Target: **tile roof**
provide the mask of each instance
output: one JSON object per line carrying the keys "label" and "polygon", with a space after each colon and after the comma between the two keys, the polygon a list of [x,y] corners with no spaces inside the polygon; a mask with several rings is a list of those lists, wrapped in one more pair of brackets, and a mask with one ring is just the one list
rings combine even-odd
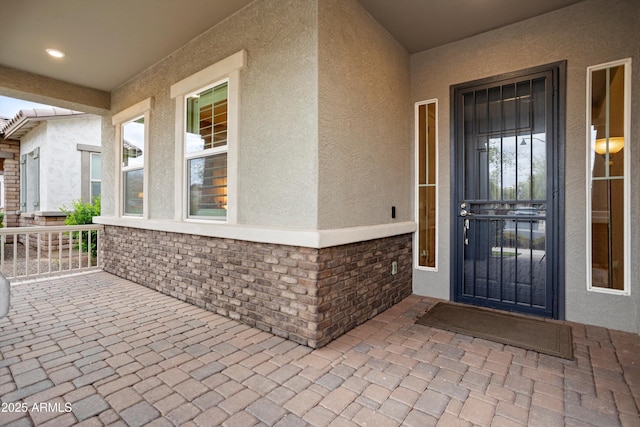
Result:
{"label": "tile roof", "polygon": [[84,115],[87,113],[61,108],[37,108],[33,109],[20,110],[15,116],[4,123],[0,119],[0,135],[7,139],[19,140],[42,121],[54,119],[69,118],[67,117]]}

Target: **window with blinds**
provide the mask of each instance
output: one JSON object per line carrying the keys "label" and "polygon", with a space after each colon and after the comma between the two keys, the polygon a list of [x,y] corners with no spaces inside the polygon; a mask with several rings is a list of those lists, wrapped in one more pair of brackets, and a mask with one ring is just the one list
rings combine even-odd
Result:
{"label": "window with blinds", "polygon": [[186,97],[186,117],[185,156],[188,186],[188,217],[226,220],[227,210],[228,183],[227,164],[228,140],[227,130],[228,124],[228,81],[222,81]]}

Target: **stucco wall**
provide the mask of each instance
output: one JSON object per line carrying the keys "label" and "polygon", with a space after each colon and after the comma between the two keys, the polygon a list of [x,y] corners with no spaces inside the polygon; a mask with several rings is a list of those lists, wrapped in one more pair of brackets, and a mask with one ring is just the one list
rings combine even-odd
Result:
{"label": "stucco wall", "polygon": [[[460,83],[567,59],[566,118],[565,216],[566,274],[562,279],[566,288],[566,319],[636,332],[640,331],[640,268],[637,261],[640,233],[638,227],[631,227],[632,267],[631,296],[616,296],[587,292],[586,225],[586,67],[632,56],[632,117],[636,117],[640,108],[640,40],[637,36],[640,25],[640,9],[636,0],[594,0],[580,3],[570,7],[462,41],[413,55],[411,59],[412,87],[412,102],[435,98],[439,101],[438,125],[439,143],[439,262],[438,272],[414,271],[414,293],[448,299],[450,290],[450,137],[450,86]],[[632,225],[639,220],[640,149],[636,149],[640,130],[640,122],[632,120],[631,139]]]}
{"label": "stucco wall", "polygon": [[[411,203],[411,111],[409,80],[409,53],[394,39],[354,0],[320,0],[318,4],[318,18],[319,152],[318,227],[324,229],[387,223],[412,220]],[[391,217],[392,205],[396,207],[396,220]]]}
{"label": "stucco wall", "polygon": [[81,152],[77,150],[77,144],[100,146],[101,140],[101,118],[97,116],[86,116],[82,117],[47,122],[47,138],[46,157],[41,160],[41,193],[44,198],[41,210],[46,211],[58,211],[62,205],[70,206],[71,201],[81,199]]}
{"label": "stucco wall", "polygon": [[[149,219],[174,219],[175,107],[169,91],[171,85],[244,48],[248,54],[248,65],[240,74],[240,94],[238,188],[239,193],[238,222],[243,224],[313,228],[317,225],[317,76],[316,1],[291,0],[285,1],[259,0],[203,34],[179,50],[142,73],[112,93],[112,112],[117,113],[146,98],[154,97],[154,104],[148,124],[150,135],[149,163]],[[105,165],[113,165],[113,138],[106,137],[103,149]],[[104,168],[105,183],[112,182],[116,168]],[[114,198],[113,187],[104,185],[103,199]],[[104,203],[103,215],[114,215],[113,203]]]}

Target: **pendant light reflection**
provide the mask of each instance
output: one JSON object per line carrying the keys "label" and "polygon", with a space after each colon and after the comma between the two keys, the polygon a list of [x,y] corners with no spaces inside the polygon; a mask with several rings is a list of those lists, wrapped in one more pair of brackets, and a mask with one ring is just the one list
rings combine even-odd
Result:
{"label": "pendant light reflection", "polygon": [[608,142],[608,148],[609,154],[615,154],[622,150],[624,146],[624,137],[612,137],[608,138],[601,138],[596,140],[594,145],[594,149],[598,154],[603,155],[607,152],[607,140]]}

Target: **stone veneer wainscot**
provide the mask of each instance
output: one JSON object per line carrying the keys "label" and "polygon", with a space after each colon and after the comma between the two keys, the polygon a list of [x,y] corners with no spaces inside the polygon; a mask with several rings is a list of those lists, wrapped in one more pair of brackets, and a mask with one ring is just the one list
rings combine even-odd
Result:
{"label": "stone veneer wainscot", "polygon": [[[190,303],[313,348],[320,347],[395,304],[412,293],[411,233],[319,249],[296,246],[254,242],[115,226],[105,226],[102,243],[105,270],[116,275]],[[391,265],[394,260],[398,263],[398,274],[391,275]]]}

